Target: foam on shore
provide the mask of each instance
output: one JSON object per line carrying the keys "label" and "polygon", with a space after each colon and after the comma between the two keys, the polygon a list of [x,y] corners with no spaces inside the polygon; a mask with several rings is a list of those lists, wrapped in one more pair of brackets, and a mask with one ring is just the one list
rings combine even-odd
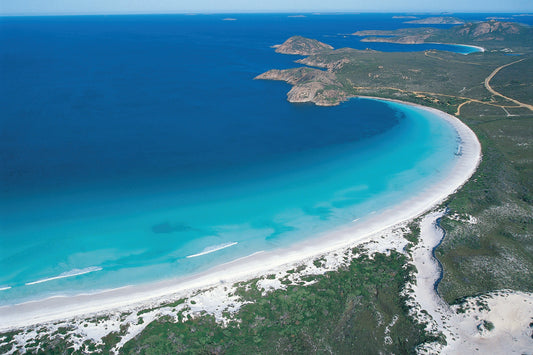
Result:
{"label": "foam on shore", "polygon": [[[204,272],[191,276],[148,284],[121,288],[88,295],[56,297],[9,306],[0,307],[0,330],[26,326],[44,322],[75,317],[115,309],[141,308],[143,304],[151,304],[189,295],[196,290],[205,288],[224,282],[242,281],[256,276],[274,272],[320,255],[370,240],[375,233],[414,218],[424,213],[461,187],[475,171],[481,159],[481,146],[476,136],[468,127],[455,117],[435,109],[414,105],[446,121],[454,127],[461,141],[462,147],[461,152],[448,172],[439,182],[421,189],[416,195],[395,206],[362,218],[355,223],[295,244],[291,247],[265,252],[218,266]],[[216,250],[204,251],[192,256],[199,256]],[[389,99],[403,105],[408,103]],[[234,245],[230,243],[223,248]]]}
{"label": "foam on shore", "polygon": [[31,282],[26,283],[27,286],[43,283],[59,279],[73,277],[90,273],[102,270],[102,268],[100,267],[92,266],[94,267],[89,267],[82,269],[74,269],[67,272],[61,273],[60,275],[52,277],[46,278]]}
{"label": "foam on shore", "polygon": [[205,248],[202,252],[195,254],[189,255],[185,258],[193,258],[209,254],[238,244],[238,242],[230,242],[232,243],[220,244],[222,245],[213,246]]}

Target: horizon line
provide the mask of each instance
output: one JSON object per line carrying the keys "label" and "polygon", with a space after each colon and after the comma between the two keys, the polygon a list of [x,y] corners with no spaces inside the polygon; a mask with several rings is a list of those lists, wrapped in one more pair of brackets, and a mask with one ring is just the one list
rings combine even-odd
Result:
{"label": "horizon line", "polygon": [[238,11],[188,11],[166,12],[102,12],[80,13],[76,12],[60,13],[20,13],[0,14],[0,17],[50,17],[55,16],[59,17],[76,16],[120,16],[143,15],[188,15],[192,16],[197,15],[223,15],[268,14],[294,14],[311,15],[315,16],[331,14],[398,14],[421,15],[443,15],[466,14],[503,14],[514,15],[533,16],[533,12],[523,11],[512,12],[490,11],[482,11],[478,12],[472,11],[457,12],[447,11],[383,11],[369,10],[357,11],[353,10],[317,11],[308,10],[304,11],[279,11],[275,10],[269,11],[249,11],[242,10]]}

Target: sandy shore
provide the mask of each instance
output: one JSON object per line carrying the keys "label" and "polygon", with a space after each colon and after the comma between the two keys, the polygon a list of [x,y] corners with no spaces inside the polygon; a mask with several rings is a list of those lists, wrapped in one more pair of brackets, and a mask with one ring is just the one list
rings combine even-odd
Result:
{"label": "sandy shore", "polygon": [[[458,46],[469,47],[474,48],[478,50],[478,52],[485,52],[486,50],[485,48],[480,46],[470,45],[455,43],[442,43],[434,42],[430,42],[426,44],[435,44],[450,45],[454,45]],[[476,53],[475,51],[474,53]]]}
{"label": "sandy shore", "polygon": [[462,146],[461,155],[457,157],[454,165],[439,183],[421,189],[417,195],[393,207],[358,221],[349,226],[327,233],[285,249],[259,253],[224,264],[194,276],[144,285],[125,287],[95,294],[85,294],[68,297],[57,297],[0,308],[0,330],[23,327],[35,324],[83,316],[105,311],[149,307],[167,300],[190,295],[198,290],[221,284],[229,284],[280,270],[320,255],[338,250],[370,240],[376,233],[417,217],[442,201],[464,184],[477,168],[481,158],[481,146],[476,136],[468,127],[455,117],[435,109],[417,106],[448,122],[454,127],[460,137]]}

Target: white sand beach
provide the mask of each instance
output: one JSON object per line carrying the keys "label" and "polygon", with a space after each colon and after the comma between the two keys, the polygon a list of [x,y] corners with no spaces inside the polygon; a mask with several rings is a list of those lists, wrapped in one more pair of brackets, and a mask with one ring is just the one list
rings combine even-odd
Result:
{"label": "white sand beach", "polygon": [[[453,45],[465,47],[468,47],[477,49],[477,52],[485,52],[487,50],[483,47],[474,45],[467,44],[453,43],[444,43],[432,42],[427,43],[430,44],[436,44]],[[476,52],[472,52],[475,53],[477,53]]]}
{"label": "white sand beach", "polygon": [[[66,297],[57,297],[0,308],[0,330],[4,331],[9,329],[25,327],[40,323],[62,320],[104,312],[147,308],[153,305],[191,295],[200,290],[219,285],[230,285],[234,282],[246,280],[258,276],[289,269],[291,265],[300,264],[315,257],[373,240],[381,232],[391,229],[417,217],[431,209],[463,185],[475,171],[481,159],[481,146],[476,136],[468,127],[455,117],[434,109],[418,106],[453,125],[461,140],[461,154],[457,156],[455,163],[442,180],[431,186],[423,187],[416,195],[396,206],[356,221],[350,225],[294,245],[290,248],[258,253],[221,265],[202,273],[188,277],[149,284],[124,287],[94,294],[84,294]],[[394,243],[394,233],[387,233],[389,240],[377,240],[378,243]],[[224,300],[214,294],[214,303],[225,304]]]}

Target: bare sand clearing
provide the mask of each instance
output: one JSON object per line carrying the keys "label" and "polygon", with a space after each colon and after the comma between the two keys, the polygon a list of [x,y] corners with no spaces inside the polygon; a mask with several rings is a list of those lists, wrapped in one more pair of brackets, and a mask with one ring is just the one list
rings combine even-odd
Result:
{"label": "bare sand clearing", "polygon": [[[436,219],[444,215],[444,210],[428,213],[420,222],[421,232],[420,241],[413,251],[413,261],[418,271],[416,278],[416,284],[407,286],[414,291],[414,302],[410,304],[412,312],[417,318],[428,322],[429,330],[436,332],[442,332],[446,337],[446,345],[436,343],[426,344],[419,349],[419,353],[466,354],[480,353],[485,354],[533,354],[533,329],[530,325],[533,320],[533,294],[509,291],[501,291],[470,298],[464,303],[460,305],[449,306],[438,295],[433,287],[440,274],[440,267],[431,252],[438,244],[443,237],[443,232],[436,224]],[[421,310],[427,311],[425,315]]]}
{"label": "bare sand clearing", "polygon": [[[325,234],[285,249],[259,253],[221,265],[203,273],[188,277],[145,285],[125,287],[95,294],[87,294],[69,297],[55,297],[39,301],[4,307],[0,307],[0,330],[24,327],[35,324],[84,316],[101,312],[137,309],[191,295],[199,290],[222,284],[227,285],[269,273],[275,273],[312,258],[366,242],[372,241],[381,232],[385,231],[423,214],[462,186],[474,172],[481,159],[481,146],[475,135],[468,127],[455,117],[434,109],[419,106],[453,125],[460,137],[462,146],[461,155],[457,157],[455,164],[441,181],[431,186],[421,189],[417,195],[394,207],[357,221],[346,227]],[[386,244],[393,241],[380,239],[375,241]],[[400,238],[393,233],[387,238]],[[225,303],[224,299],[218,299],[219,304]]]}

